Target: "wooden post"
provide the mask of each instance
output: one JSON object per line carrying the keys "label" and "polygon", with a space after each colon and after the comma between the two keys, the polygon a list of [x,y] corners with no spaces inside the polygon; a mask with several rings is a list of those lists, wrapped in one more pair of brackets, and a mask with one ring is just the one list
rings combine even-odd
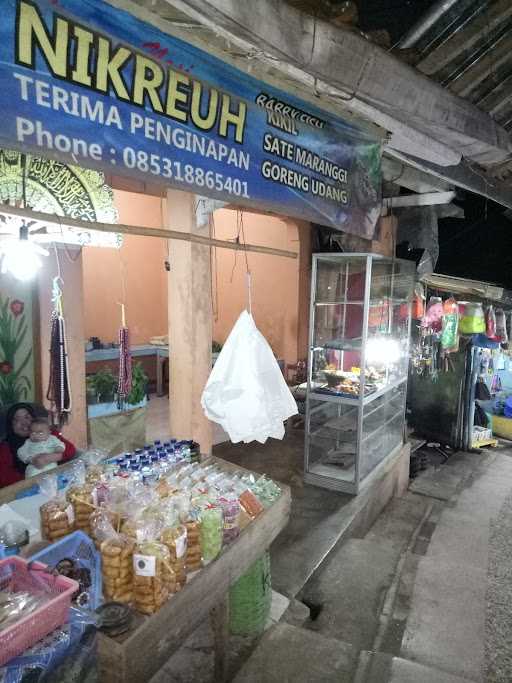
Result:
{"label": "wooden post", "polygon": [[[203,454],[211,454],[212,438],[211,424],[204,414],[200,402],[202,392],[211,371],[212,319],[211,296],[211,270],[210,247],[197,243],[169,239],[170,272],[168,282],[169,363],[170,432],[176,438],[192,438],[199,443]],[[168,229],[205,236],[209,235],[208,226],[197,228],[195,210],[196,195],[176,190],[167,190]]]}

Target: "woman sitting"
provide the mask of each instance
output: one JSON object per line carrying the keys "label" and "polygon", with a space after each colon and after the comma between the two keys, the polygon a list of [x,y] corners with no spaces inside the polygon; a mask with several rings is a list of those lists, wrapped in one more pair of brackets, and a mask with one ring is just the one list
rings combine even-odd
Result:
{"label": "woman sitting", "polygon": [[[36,416],[36,411],[32,405],[25,403],[19,403],[10,407],[5,417],[6,435],[5,439],[0,445],[0,487],[8,486],[25,478],[25,472],[27,465],[19,458],[18,451],[25,443],[30,436],[32,423]],[[34,468],[34,474],[37,470],[44,471],[51,463],[63,463],[73,458],[76,452],[75,446],[56,431],[52,429],[51,434],[56,437],[60,443],[54,445],[46,452],[35,455],[30,459],[30,463]],[[37,411],[37,418],[45,414],[44,408]]]}

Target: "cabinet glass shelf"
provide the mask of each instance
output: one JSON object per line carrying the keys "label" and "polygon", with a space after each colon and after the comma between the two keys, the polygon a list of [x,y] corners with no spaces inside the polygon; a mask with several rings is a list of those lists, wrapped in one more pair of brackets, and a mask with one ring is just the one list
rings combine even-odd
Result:
{"label": "cabinet glass shelf", "polygon": [[305,482],[350,493],[357,493],[370,475],[403,445],[411,309],[415,272],[414,263],[367,254],[321,254],[313,256],[308,375],[306,401]]}

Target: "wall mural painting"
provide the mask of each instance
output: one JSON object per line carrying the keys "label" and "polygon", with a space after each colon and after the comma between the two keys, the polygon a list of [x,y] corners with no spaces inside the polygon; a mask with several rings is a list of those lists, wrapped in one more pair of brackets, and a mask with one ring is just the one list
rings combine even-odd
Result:
{"label": "wall mural painting", "polygon": [[22,284],[6,275],[2,275],[0,281],[0,406],[6,406],[19,401],[34,401],[34,368],[33,345],[32,308],[32,295],[30,286]]}

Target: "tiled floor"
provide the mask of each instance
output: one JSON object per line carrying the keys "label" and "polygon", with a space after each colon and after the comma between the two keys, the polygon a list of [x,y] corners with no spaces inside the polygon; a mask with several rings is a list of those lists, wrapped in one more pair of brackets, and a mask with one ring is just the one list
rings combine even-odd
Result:
{"label": "tiled floor", "polygon": [[169,417],[169,398],[166,396],[158,398],[154,393],[150,398],[148,405],[146,417],[146,438],[149,443],[157,439],[161,440],[170,438]]}
{"label": "tiled floor", "polygon": [[[157,397],[156,394],[152,394],[149,401],[146,418],[146,438],[147,442],[151,442],[157,439],[164,440],[171,437],[169,423],[169,396]],[[218,424],[212,422],[213,428],[213,441],[214,445],[220,444],[228,439],[226,434]]]}

